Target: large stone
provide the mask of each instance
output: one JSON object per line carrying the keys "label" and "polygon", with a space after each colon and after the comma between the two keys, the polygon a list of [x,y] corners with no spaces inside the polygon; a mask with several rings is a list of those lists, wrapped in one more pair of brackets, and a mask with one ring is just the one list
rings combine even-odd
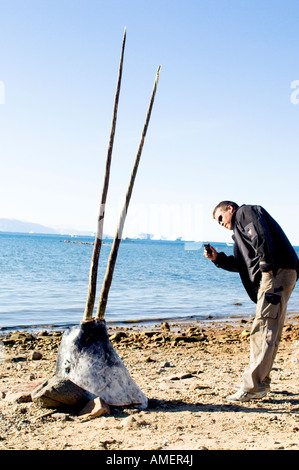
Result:
{"label": "large stone", "polygon": [[81,408],[92,398],[90,393],[70,380],[63,377],[53,376],[52,378],[44,382],[33,390],[31,394],[32,400],[42,407],[47,408]]}
{"label": "large stone", "polygon": [[8,393],[5,396],[5,400],[9,402],[21,403],[30,402],[32,401],[32,392],[36,387],[40,386],[41,382],[39,380],[39,382],[20,384],[16,385],[10,389]]}
{"label": "large stone", "polygon": [[105,415],[109,415],[110,413],[110,408],[108,404],[103,401],[100,397],[96,397],[89,400],[83,409],[79,412],[79,416],[87,419],[99,417]]}

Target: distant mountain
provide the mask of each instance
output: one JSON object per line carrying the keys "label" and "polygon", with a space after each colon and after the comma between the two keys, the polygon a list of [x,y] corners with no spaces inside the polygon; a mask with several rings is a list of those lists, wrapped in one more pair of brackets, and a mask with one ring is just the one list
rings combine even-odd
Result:
{"label": "distant mountain", "polygon": [[[95,237],[95,231],[85,231],[70,227],[51,227],[45,226],[41,224],[18,220],[16,219],[0,218],[0,232],[26,233],[47,234],[87,236]],[[136,236],[126,238],[126,241],[133,240],[167,240],[167,237],[161,236],[157,239],[154,234],[150,233],[141,233]],[[105,239],[113,239],[114,237],[108,234],[103,233],[102,238]],[[176,241],[183,241],[179,237]]]}
{"label": "distant mountain", "polygon": [[51,234],[58,233],[54,229],[44,226],[40,224],[28,222],[12,219],[0,218],[0,231],[11,232],[29,233],[30,232],[47,234]]}
{"label": "distant mountain", "polygon": [[[66,235],[69,234],[81,236],[93,236],[96,234],[91,231],[86,231],[78,230],[74,228],[67,227],[54,228],[35,223],[23,221],[15,219],[0,218],[0,232],[10,232],[27,233],[50,234]],[[107,239],[114,238],[109,235],[103,234],[103,238]]]}

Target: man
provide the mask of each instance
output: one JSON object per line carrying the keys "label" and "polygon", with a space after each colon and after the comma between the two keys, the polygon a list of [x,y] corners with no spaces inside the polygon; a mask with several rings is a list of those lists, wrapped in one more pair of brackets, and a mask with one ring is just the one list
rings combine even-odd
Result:
{"label": "man", "polygon": [[222,201],[215,208],[213,214],[214,219],[222,226],[233,231],[234,249],[234,255],[228,256],[222,252],[217,252],[212,246],[209,254],[205,249],[205,256],[212,261],[218,267],[230,271],[238,272],[249,296],[257,305],[250,336],[250,362],[243,375],[241,385],[236,393],[227,397],[228,401],[243,402],[264,397],[270,388],[270,374],[277,351],[281,336],[286,313],[287,303],[297,281],[299,272],[299,261],[295,251],[285,234],[279,225],[263,207],[254,205],[243,205],[239,207],[234,201]]}

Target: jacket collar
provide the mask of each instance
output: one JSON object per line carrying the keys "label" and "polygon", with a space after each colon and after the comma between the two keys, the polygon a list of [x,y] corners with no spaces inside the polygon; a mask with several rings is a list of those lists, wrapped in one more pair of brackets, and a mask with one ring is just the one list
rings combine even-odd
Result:
{"label": "jacket collar", "polygon": [[231,221],[232,225],[232,229],[234,230],[235,229],[236,221],[236,214],[238,210],[238,209],[233,213]]}

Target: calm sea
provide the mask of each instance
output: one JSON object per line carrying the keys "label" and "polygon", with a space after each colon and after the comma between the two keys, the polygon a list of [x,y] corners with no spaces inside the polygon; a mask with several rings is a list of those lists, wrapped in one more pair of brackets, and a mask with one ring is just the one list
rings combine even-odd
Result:
{"label": "calm sea", "polygon": [[[217,268],[203,256],[203,248],[198,244],[180,242],[137,240],[121,242],[105,317],[107,322],[117,323],[143,321],[181,320],[188,318],[203,319],[253,315],[256,307],[248,298],[237,274],[226,272]],[[10,328],[44,326],[57,327],[78,324],[83,318],[88,287],[90,265],[93,248],[91,244],[77,243],[82,242],[93,243],[93,237],[73,237],[51,235],[0,233],[0,328]],[[102,245],[99,265],[97,299],[100,291],[111,247],[111,241]],[[297,285],[289,303],[289,311],[299,311],[299,290]],[[214,243],[215,248],[228,254],[232,253],[232,247],[225,244]]]}

